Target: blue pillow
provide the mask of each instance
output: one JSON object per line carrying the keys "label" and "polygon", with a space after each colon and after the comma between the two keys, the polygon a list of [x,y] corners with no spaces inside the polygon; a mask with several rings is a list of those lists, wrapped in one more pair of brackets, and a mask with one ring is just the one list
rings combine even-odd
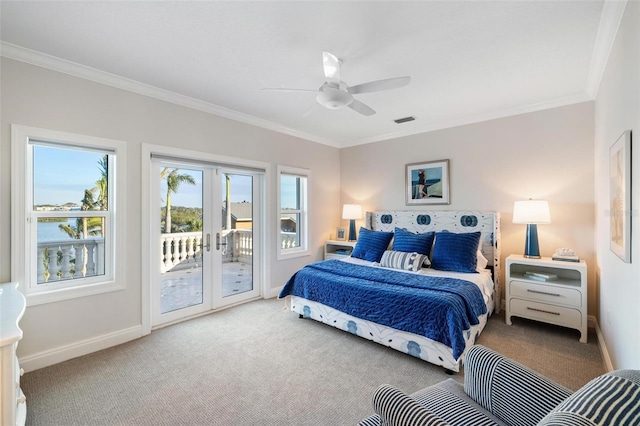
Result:
{"label": "blue pillow", "polygon": [[433,231],[420,234],[415,234],[405,229],[397,228],[395,228],[393,247],[393,251],[410,252],[415,252],[429,256],[430,256],[435,233]]}
{"label": "blue pillow", "polygon": [[355,247],[351,255],[353,257],[373,262],[379,262],[384,252],[387,248],[393,236],[393,232],[374,231],[361,227],[359,232],[359,236]]}
{"label": "blue pillow", "polygon": [[472,273],[477,273],[476,267],[477,263],[477,254],[480,238],[480,232],[466,233],[454,233],[445,231],[436,233],[434,247],[431,262],[433,269],[448,271]]}

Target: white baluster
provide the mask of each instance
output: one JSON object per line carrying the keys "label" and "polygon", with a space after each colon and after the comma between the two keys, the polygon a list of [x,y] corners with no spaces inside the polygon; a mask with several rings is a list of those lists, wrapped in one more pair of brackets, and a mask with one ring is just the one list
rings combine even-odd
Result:
{"label": "white baluster", "polygon": [[75,252],[75,267],[74,278],[85,277],[85,255],[84,257],[85,251],[84,244],[79,242],[73,245]]}
{"label": "white baluster", "polygon": [[95,253],[95,261],[97,266],[96,269],[96,275],[104,275],[105,262],[104,253],[104,240],[102,237],[95,242],[97,245]]}
{"label": "white baluster", "polygon": [[167,271],[165,254],[164,253],[164,249],[167,242],[166,238],[162,235],[161,234],[160,251],[160,271],[161,273],[165,273]]}
{"label": "white baluster", "polygon": [[44,275],[45,271],[44,262],[44,253],[45,247],[43,246],[38,246],[37,253],[37,283],[41,283],[46,281]]}
{"label": "white baluster", "polygon": [[188,251],[187,244],[188,237],[185,235],[180,237],[180,261],[181,263],[187,260]]}
{"label": "white baluster", "polygon": [[59,279],[58,274],[59,269],[57,261],[57,257],[58,247],[57,245],[48,247],[49,251],[49,281],[55,281]]}
{"label": "white baluster", "polygon": [[62,275],[61,279],[70,279],[71,277],[70,272],[71,268],[70,261],[70,257],[71,245],[61,244],[62,258],[62,263],[61,267]]}
{"label": "white baluster", "polygon": [[95,265],[94,258],[95,246],[95,242],[91,241],[85,240],[86,254],[86,269],[85,276],[91,276],[95,275]]}

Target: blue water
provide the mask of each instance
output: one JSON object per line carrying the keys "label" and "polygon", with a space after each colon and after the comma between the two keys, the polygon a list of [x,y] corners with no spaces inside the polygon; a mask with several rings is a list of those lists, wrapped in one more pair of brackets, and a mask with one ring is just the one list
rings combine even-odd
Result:
{"label": "blue water", "polygon": [[[59,229],[59,225],[64,224],[65,222],[38,222],[38,237],[37,241],[40,243],[42,242],[57,241],[71,239],[68,234],[63,231]],[[74,219],[70,219],[66,222],[68,225],[75,225],[75,217]]]}

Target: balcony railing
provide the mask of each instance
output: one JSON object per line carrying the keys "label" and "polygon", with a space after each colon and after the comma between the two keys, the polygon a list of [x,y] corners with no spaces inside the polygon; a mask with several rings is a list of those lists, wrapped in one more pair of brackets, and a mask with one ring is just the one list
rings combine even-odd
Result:
{"label": "balcony railing", "polygon": [[[90,238],[47,242],[38,244],[38,283],[104,274],[104,238]],[[159,247],[161,261],[160,268],[162,274],[178,267],[196,267],[202,265],[202,232],[197,232],[161,234]],[[253,230],[234,229],[222,231],[220,241],[223,262],[241,262],[250,263],[253,256]],[[297,245],[296,232],[281,232],[281,248],[291,248]],[[79,270],[76,265],[82,265]]]}
{"label": "balcony railing", "polygon": [[84,277],[104,274],[104,238],[91,238],[87,239],[78,239],[46,242],[38,244],[37,253],[38,258],[37,269],[37,282],[40,283]]}

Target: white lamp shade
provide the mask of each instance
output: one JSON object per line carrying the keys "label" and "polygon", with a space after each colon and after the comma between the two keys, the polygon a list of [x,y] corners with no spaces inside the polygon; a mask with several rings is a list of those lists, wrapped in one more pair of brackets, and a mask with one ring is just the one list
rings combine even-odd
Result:
{"label": "white lamp shade", "polygon": [[362,217],[362,209],[361,205],[353,204],[344,204],[343,207],[342,218],[345,219],[361,219]]}
{"label": "white lamp shade", "polygon": [[549,207],[547,200],[527,200],[525,201],[517,201],[514,203],[513,218],[513,223],[520,224],[546,224],[551,223]]}

